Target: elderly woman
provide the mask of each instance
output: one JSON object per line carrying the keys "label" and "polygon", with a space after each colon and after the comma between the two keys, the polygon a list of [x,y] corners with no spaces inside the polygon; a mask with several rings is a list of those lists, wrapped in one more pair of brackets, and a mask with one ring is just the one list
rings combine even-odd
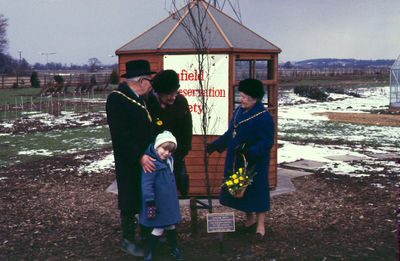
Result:
{"label": "elderly woman", "polygon": [[[240,82],[239,87],[241,105],[234,111],[233,116],[228,129],[223,135],[213,142],[207,145],[207,152],[210,154],[216,150],[221,153],[227,148],[227,153],[225,163],[224,178],[228,177],[239,167],[244,167],[240,155],[245,155],[248,165],[247,169],[253,169],[256,173],[252,184],[248,186],[242,198],[237,198],[232,196],[224,186],[221,190],[220,204],[245,212],[247,218],[245,226],[247,231],[256,231],[256,239],[260,240],[264,239],[265,233],[265,229],[264,220],[266,211],[270,210],[269,175],[270,155],[270,151],[274,143],[274,133],[275,127],[273,119],[269,112],[265,109],[261,101],[265,94],[264,87],[260,81],[255,79],[247,79]],[[254,216],[254,211],[256,214],[256,219]]]}

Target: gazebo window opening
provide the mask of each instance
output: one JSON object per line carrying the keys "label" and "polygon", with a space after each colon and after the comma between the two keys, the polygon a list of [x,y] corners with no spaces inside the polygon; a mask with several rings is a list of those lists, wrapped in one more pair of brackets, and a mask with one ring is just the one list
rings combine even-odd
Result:
{"label": "gazebo window opening", "polygon": [[[240,81],[249,78],[254,78],[259,80],[263,82],[269,80],[273,80],[274,73],[273,72],[273,60],[257,60],[236,60],[235,65],[235,75],[234,98],[234,104],[233,108],[236,109],[240,104],[240,95],[238,87]],[[265,95],[262,101],[265,106],[269,107],[271,103],[270,100],[270,85],[264,85]]]}
{"label": "gazebo window opening", "polygon": [[235,81],[238,82],[247,78],[254,78],[262,81],[273,80],[274,75],[273,71],[274,65],[273,60],[257,60],[236,60],[235,65]]}
{"label": "gazebo window opening", "polygon": [[255,61],[253,60],[236,60],[235,65],[235,81],[238,82],[245,79],[249,78],[253,78],[254,64]]}
{"label": "gazebo window opening", "polygon": [[268,64],[269,64],[267,60],[256,60],[255,73],[255,78],[262,81],[269,80],[268,77],[269,74],[268,69]]}
{"label": "gazebo window opening", "polygon": [[[268,85],[264,85],[265,94],[262,100],[262,102],[266,107],[270,107],[271,105],[269,92],[270,88]],[[241,104],[240,102],[240,98],[239,85],[235,85],[237,86],[234,86],[234,110]]]}

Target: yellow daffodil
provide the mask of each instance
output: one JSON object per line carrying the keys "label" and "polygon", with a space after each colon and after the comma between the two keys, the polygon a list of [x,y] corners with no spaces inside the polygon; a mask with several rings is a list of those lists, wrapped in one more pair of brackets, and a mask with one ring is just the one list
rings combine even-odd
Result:
{"label": "yellow daffodil", "polygon": [[239,196],[238,193],[245,191],[246,188],[253,183],[253,178],[255,174],[256,173],[252,171],[248,172],[245,168],[240,168],[235,171],[237,172],[232,172],[230,176],[224,179],[222,184],[221,187],[225,187],[230,194],[235,197],[239,197],[244,196],[242,192]]}

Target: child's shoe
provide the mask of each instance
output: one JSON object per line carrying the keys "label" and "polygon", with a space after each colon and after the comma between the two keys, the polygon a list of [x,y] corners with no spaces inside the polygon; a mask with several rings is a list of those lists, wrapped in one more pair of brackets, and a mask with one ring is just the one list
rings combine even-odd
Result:
{"label": "child's shoe", "polygon": [[169,244],[171,248],[171,255],[177,260],[184,260],[184,257],[180,250],[178,249],[177,244],[177,233],[175,229],[171,230],[166,230],[166,234],[168,241]]}
{"label": "child's shoe", "polygon": [[173,249],[172,248],[171,255],[172,256],[177,260],[184,260],[184,257],[180,250],[177,248]]}

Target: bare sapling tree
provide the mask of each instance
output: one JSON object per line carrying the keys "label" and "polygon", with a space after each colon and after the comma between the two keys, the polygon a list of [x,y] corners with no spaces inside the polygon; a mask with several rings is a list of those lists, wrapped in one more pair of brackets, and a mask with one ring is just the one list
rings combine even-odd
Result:
{"label": "bare sapling tree", "polygon": [[[212,208],[211,194],[209,168],[209,156],[206,151],[207,139],[210,128],[210,121],[212,108],[208,103],[209,77],[211,73],[210,69],[212,65],[212,62],[209,54],[210,34],[210,30],[207,24],[207,8],[210,6],[202,0],[194,0],[196,1],[185,0],[185,7],[179,10],[177,6],[177,1],[173,0],[172,5],[173,12],[174,17],[181,25],[193,45],[197,58],[197,62],[196,66],[199,73],[198,82],[200,93],[197,97],[203,109],[201,115],[201,131],[203,139],[204,153],[203,157],[204,162],[207,190],[209,212],[212,213],[213,209]],[[200,8],[201,6],[205,8]]]}

